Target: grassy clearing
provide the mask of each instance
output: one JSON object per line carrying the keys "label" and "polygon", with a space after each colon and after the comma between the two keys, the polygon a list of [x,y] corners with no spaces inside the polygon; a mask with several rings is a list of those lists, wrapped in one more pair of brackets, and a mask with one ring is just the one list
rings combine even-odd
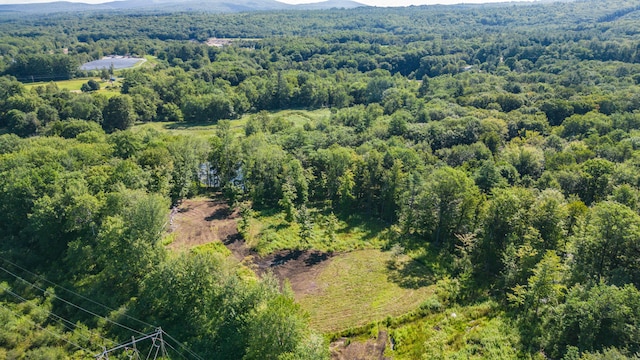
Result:
{"label": "grassy clearing", "polygon": [[[40,86],[44,86],[51,83],[55,83],[59,88],[64,89],[71,91],[79,91],[82,85],[92,78],[77,78],[75,79],[61,81],[43,82],[37,82],[26,84],[24,85],[26,89],[30,90],[31,89]],[[93,79],[95,80],[100,82],[100,79]],[[103,85],[101,82],[101,88]]]}
{"label": "grassy clearing", "polygon": [[143,131],[147,129],[151,129],[156,131],[173,135],[180,135],[202,137],[210,136],[215,133],[216,125],[214,124],[189,124],[182,122],[149,122],[147,123],[138,124],[134,126],[133,131]]}
{"label": "grassy clearing", "polygon": [[71,91],[81,91],[82,85],[92,79],[97,81],[100,85],[101,89],[95,92],[104,95],[108,97],[111,97],[120,93],[120,80],[117,80],[113,83],[96,78],[89,78],[79,78],[68,80],[61,81],[43,82],[39,82],[24,84],[25,88],[29,90],[33,88],[41,86],[45,86],[51,83],[55,84],[61,89],[65,89]]}
{"label": "grassy clearing", "polygon": [[[144,129],[154,129],[158,131],[176,135],[199,136],[197,137],[208,136],[214,134],[216,128],[216,124],[207,122],[199,123],[175,122],[155,122],[136,125],[135,129],[143,130]],[[270,113],[273,116],[281,116],[293,122],[295,127],[301,127],[305,124],[313,121],[317,121],[330,116],[330,110],[325,109],[311,111],[301,110],[287,110]],[[253,114],[246,114],[239,119],[231,121],[231,131],[237,135],[244,134],[244,128],[248,119]]]}
{"label": "grassy clearing", "polygon": [[529,354],[518,353],[515,349],[519,348],[520,336],[511,320],[498,310],[499,306],[494,302],[489,302],[463,307],[453,307],[438,313],[433,314],[407,325],[402,326],[390,331],[396,345],[394,351],[387,350],[388,355],[396,359],[505,359],[530,358]]}
{"label": "grassy clearing", "polygon": [[[312,218],[313,227],[310,238],[301,238],[301,225],[294,221],[290,223],[285,220],[285,214],[277,209],[271,209],[259,212],[256,217],[250,223],[250,235],[247,240],[249,246],[256,250],[261,255],[269,254],[279,250],[300,249],[312,249],[327,252],[340,252],[367,249],[379,249],[385,247],[388,243],[388,228],[382,223],[374,219],[368,219],[357,216],[353,216],[346,218],[339,218],[329,212],[310,207],[309,211]],[[333,227],[334,231],[328,230]]]}
{"label": "grassy clearing", "polygon": [[418,288],[404,288],[389,278],[388,264],[392,255],[388,252],[373,249],[347,253],[334,257],[318,276],[316,280],[317,291],[298,299],[300,304],[310,314],[312,327],[323,332],[337,331],[356,326],[364,325],[373,321],[382,320],[389,316],[397,316],[415,309],[423,302],[433,294],[433,286],[426,286]]}
{"label": "grassy clearing", "polygon": [[[285,249],[312,249],[327,252],[340,252],[338,256],[333,257],[312,281],[314,290],[296,297],[299,303],[310,314],[312,326],[322,332],[334,332],[384,319],[390,316],[398,316],[416,309],[433,294],[433,278],[427,276],[419,281],[405,281],[404,275],[432,274],[434,270],[412,259],[428,257],[427,250],[414,254],[380,250],[388,247],[390,231],[386,225],[373,219],[365,219],[354,216],[341,219],[317,208],[309,208],[314,225],[310,239],[300,238],[300,224],[286,222],[284,213],[276,210],[263,211],[250,221],[248,245],[264,255]],[[327,233],[328,223],[333,218],[335,232],[333,236]],[[410,268],[410,274],[406,271]]]}

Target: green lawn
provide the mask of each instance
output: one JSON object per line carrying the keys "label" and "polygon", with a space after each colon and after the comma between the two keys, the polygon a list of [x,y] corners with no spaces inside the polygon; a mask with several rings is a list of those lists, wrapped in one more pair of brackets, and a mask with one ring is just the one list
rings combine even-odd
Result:
{"label": "green lawn", "polygon": [[154,67],[161,62],[157,59],[157,57],[150,55],[146,55],[142,57],[148,61],[144,62],[141,61],[136,64],[135,64],[134,68],[143,67],[147,68],[148,67]]}
{"label": "green lawn", "polygon": [[190,124],[182,122],[147,122],[149,123],[138,124],[134,126],[133,131],[142,131],[146,129],[152,129],[157,131],[174,135],[178,135],[195,136],[199,137],[204,136],[210,136],[215,133],[216,125],[214,124]]}

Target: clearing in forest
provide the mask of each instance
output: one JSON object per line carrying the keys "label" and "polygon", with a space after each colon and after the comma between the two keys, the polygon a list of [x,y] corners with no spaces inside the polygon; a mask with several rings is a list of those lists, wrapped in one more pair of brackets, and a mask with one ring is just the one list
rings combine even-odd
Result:
{"label": "clearing in forest", "polygon": [[[214,135],[217,127],[216,122],[202,122],[196,123],[184,122],[150,122],[137,124],[134,128],[134,131],[141,131],[147,129],[151,129],[174,135],[181,135],[203,137],[208,137]],[[330,110],[326,109],[320,109],[318,110],[285,110],[268,113],[272,117],[281,117],[292,123],[294,127],[298,127],[302,128],[305,124],[324,119],[330,118]],[[248,119],[256,114],[246,114],[239,119],[231,121],[231,131],[237,135],[244,134],[244,129]]]}
{"label": "clearing in forest", "polygon": [[296,295],[297,299],[303,308],[310,313],[312,327],[323,332],[336,331],[384,319],[388,316],[398,316],[417,308],[428,298],[433,294],[433,286],[425,286],[413,288],[403,286],[394,281],[388,265],[392,258],[391,253],[373,249],[345,253],[334,257],[330,263],[324,267],[315,279],[317,290],[311,293]]}
{"label": "clearing in forest", "polygon": [[[393,256],[391,252],[373,248],[348,252],[328,252],[316,250],[276,250],[263,256],[248,248],[237,232],[238,212],[232,211],[222,200],[194,199],[183,202],[172,214],[172,231],[173,241],[168,248],[175,250],[184,250],[214,242],[223,242],[236,259],[250,267],[259,275],[270,271],[281,280],[289,282],[297,300],[310,315],[312,327],[323,332],[337,331],[383,319],[389,316],[397,316],[418,308],[433,292],[433,287],[425,284],[408,286],[398,280],[398,275],[392,268]],[[339,236],[352,237],[366,232],[342,232]]]}

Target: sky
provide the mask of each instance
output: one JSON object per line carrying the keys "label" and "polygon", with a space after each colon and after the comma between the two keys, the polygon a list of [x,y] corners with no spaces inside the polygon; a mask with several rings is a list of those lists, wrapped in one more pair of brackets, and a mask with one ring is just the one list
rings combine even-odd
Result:
{"label": "sky", "polygon": [[[418,5],[441,4],[474,3],[500,2],[515,1],[533,1],[531,0],[354,0],[367,5],[376,6],[401,6]],[[29,3],[50,2],[55,0],[0,0],[0,4],[16,4]],[[321,0],[278,0],[285,3],[295,4],[319,2]],[[88,3],[93,4],[107,2],[114,0],[64,0],[64,1]]]}

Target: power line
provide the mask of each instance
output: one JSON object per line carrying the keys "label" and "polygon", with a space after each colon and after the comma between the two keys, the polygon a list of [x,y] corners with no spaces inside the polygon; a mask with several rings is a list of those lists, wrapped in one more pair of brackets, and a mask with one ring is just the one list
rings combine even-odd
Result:
{"label": "power line", "polygon": [[195,358],[200,360],[204,360],[203,358],[193,352],[180,342],[178,341],[167,333],[163,331],[162,331],[164,335],[165,335],[170,339],[173,341],[188,353]]}
{"label": "power line", "polygon": [[[73,303],[62,298],[57,295],[30,282],[10,271],[0,266],[0,270],[1,270],[30,286],[41,291],[46,295],[50,295],[67,304],[96,317],[142,336],[146,336],[149,334],[146,334],[114,321],[106,317],[102,316]],[[19,266],[4,258],[0,257],[0,259],[11,265],[28,273],[56,287],[58,287],[66,291],[111,311],[117,311],[73,291],[65,288],[46,279],[24,268]],[[161,335],[165,335],[186,352],[190,355],[199,360],[205,360],[187,347],[160,328],[156,327],[159,331]],[[143,321],[124,314],[123,315],[142,324],[147,325],[152,327],[153,326]],[[181,357],[185,358],[183,354],[179,352],[166,341],[162,339],[162,342],[178,353]],[[101,337],[103,336],[97,335],[105,340],[115,343],[111,340]],[[53,316],[58,316],[56,315],[50,312]]]}
{"label": "power line", "polygon": [[188,358],[182,354],[182,353],[177,350],[167,342],[165,340],[165,345],[167,346],[180,356],[183,359],[188,360]]}
{"label": "power line", "polygon": [[[72,332],[73,332],[75,327],[77,329],[77,326],[71,322],[63,318],[58,316],[50,311],[47,311],[50,316],[56,317],[73,326],[74,326],[74,328],[71,328],[57,320],[56,321],[57,323],[61,325],[66,329]],[[19,300],[25,303],[29,301],[23,297],[10,290],[10,289],[3,286],[0,286],[0,290],[2,290],[18,299]],[[91,342],[91,339],[90,339],[85,336],[81,334],[79,335],[86,341]]]}
{"label": "power line", "polygon": [[[18,265],[0,256],[0,259],[9,264],[23,271],[28,273],[37,278],[55,287],[66,291],[83,299],[101,307],[111,312],[118,311],[82,295],[72,290],[66,288],[53,282]],[[146,322],[133,317],[126,314],[121,314],[124,316],[145,326],[152,328],[157,328],[157,326],[150,324]]]}
{"label": "power line", "polygon": [[104,320],[112,324],[120,327],[127,330],[140,335],[145,335],[145,334],[137,330],[131,328],[127,326],[114,321],[108,318],[95,313],[71,302],[64,299],[52,293],[47,290],[43,289],[32,283],[31,283],[17,275],[6,269],[0,266],[0,270],[1,270],[13,276],[17,279],[32,287],[41,291],[46,295],[50,295],[67,304],[87,313],[96,317]]}
{"label": "power line", "polygon": [[[67,339],[66,339],[60,335],[53,332],[41,326],[34,321],[30,319],[27,318],[31,323],[43,331],[44,331],[57,338],[83,351],[91,354],[91,350],[89,350]],[[5,308],[20,318],[22,314],[20,314],[9,307],[4,305],[3,303],[0,303],[0,307],[1,306]]]}
{"label": "power line", "polygon": [[[150,339],[152,340],[152,345],[149,354],[147,358],[149,357],[155,348],[164,347],[162,336],[162,331],[160,327],[153,332],[148,334],[145,334],[137,339],[134,337],[129,341],[119,344],[109,349],[104,348],[102,352],[94,356],[97,359],[108,359],[108,354],[120,350],[127,350],[131,349],[130,346],[137,352],[136,345],[138,343]],[[155,343],[158,339],[161,343],[160,347]],[[157,352],[154,358],[155,360],[157,357]],[[165,352],[163,349],[163,353]]]}

